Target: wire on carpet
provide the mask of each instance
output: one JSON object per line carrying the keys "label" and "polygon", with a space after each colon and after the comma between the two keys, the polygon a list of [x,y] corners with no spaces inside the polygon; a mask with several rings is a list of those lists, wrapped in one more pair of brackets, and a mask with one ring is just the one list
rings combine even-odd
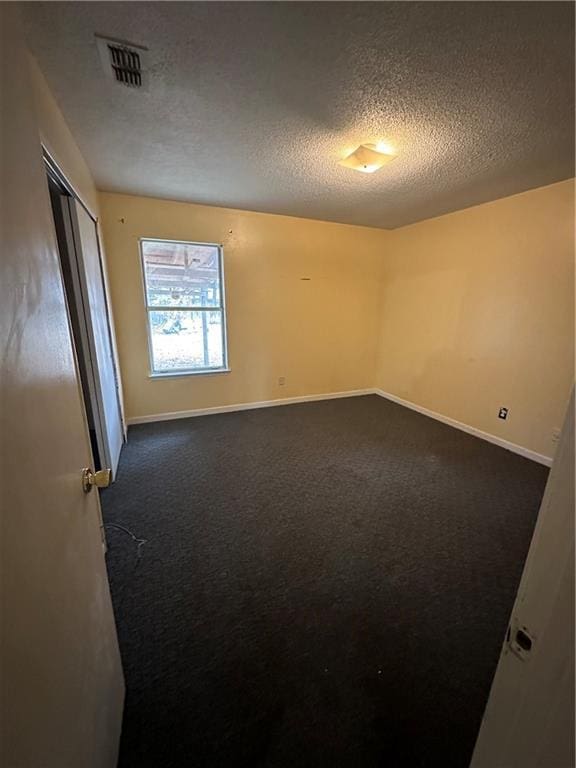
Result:
{"label": "wire on carpet", "polygon": [[124,532],[125,533],[130,536],[137,545],[136,555],[137,557],[137,561],[136,566],[140,562],[141,556],[141,550],[144,544],[148,543],[148,539],[141,538],[137,537],[134,533],[124,526],[119,524],[111,523],[104,524],[104,528],[114,528]]}

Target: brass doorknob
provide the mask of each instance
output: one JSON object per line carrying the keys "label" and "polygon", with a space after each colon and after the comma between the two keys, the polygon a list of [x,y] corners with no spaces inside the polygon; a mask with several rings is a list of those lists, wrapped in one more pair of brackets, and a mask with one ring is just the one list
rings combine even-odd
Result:
{"label": "brass doorknob", "polygon": [[82,471],[82,486],[85,493],[90,492],[93,486],[104,488],[109,486],[111,481],[111,469],[103,469],[96,472],[89,468],[84,468]]}

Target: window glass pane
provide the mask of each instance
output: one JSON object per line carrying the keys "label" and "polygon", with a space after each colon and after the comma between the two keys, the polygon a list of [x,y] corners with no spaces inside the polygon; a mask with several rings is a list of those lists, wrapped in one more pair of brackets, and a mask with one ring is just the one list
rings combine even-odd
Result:
{"label": "window glass pane", "polygon": [[194,311],[172,310],[158,311],[154,310],[149,312],[150,331],[154,372],[163,372],[224,367],[222,342],[222,324],[223,320],[221,311]]}
{"label": "window glass pane", "polygon": [[219,264],[219,250],[217,246],[199,244],[152,241],[142,241],[142,250],[146,282],[148,306],[190,306],[219,307],[221,302]]}

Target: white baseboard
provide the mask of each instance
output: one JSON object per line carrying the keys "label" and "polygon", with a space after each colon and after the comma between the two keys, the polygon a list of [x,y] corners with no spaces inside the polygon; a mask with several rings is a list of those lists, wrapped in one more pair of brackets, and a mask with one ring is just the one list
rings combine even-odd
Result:
{"label": "white baseboard", "polygon": [[190,410],[147,415],[138,417],[127,418],[127,424],[132,425],[152,422],[172,420],[207,415],[256,409],[316,401],[377,394],[375,389],[364,389],[332,393],[328,393],[270,400],[235,404]]}
{"label": "white baseboard", "polygon": [[131,425],[172,420],[232,412],[309,402],[375,394],[403,406],[477,437],[497,445],[546,466],[551,466],[552,458],[538,453],[501,438],[468,425],[377,388],[328,393],[235,404],[190,410],[147,415],[128,418],[126,424]]}
{"label": "white baseboard", "polygon": [[547,466],[551,466],[552,462],[552,458],[538,453],[496,436],[465,424],[449,417],[443,415],[379,389],[374,389],[374,393],[384,398],[446,424],[472,435],[492,443],[527,458]]}

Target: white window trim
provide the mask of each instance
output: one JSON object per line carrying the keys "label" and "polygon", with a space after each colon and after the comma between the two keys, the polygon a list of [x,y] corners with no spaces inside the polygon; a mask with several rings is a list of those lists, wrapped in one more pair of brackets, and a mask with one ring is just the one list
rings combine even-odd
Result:
{"label": "white window trim", "polygon": [[[152,379],[163,379],[188,376],[211,375],[231,372],[228,361],[227,320],[225,289],[224,257],[222,244],[214,243],[151,237],[142,237],[138,239],[142,280],[145,319],[147,331],[149,370],[148,377]],[[142,244],[146,242],[153,242],[216,247],[218,251],[219,276],[220,288],[220,305],[215,307],[179,306],[171,309],[178,311],[199,311],[204,312],[213,311],[222,312],[222,352],[223,362],[222,366],[216,367],[176,369],[168,371],[158,371],[154,369],[153,349],[152,345],[150,315],[150,311],[159,311],[163,307],[148,305],[145,261]]]}

